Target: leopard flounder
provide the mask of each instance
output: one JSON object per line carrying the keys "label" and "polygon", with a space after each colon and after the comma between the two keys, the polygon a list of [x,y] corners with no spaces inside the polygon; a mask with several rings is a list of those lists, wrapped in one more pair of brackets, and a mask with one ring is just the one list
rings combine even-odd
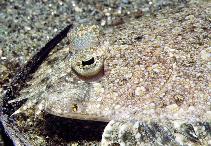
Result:
{"label": "leopard flounder", "polygon": [[[69,33],[70,47],[59,50],[51,54],[34,75],[32,80],[27,83],[30,85],[21,91],[21,97],[10,102],[28,98],[28,102],[13,114],[21,112],[32,106],[36,107],[36,115],[43,109],[51,114],[64,117],[88,120],[107,121],[111,121],[104,131],[102,144],[106,145],[117,142],[121,145],[141,145],[141,132],[134,132],[134,125],[143,125],[139,122],[157,122],[162,124],[166,121],[173,123],[172,126],[177,128],[180,123],[190,123],[211,121],[211,93],[210,89],[211,85],[210,63],[211,45],[210,34],[211,30],[210,15],[210,7],[206,5],[198,7],[194,6],[182,9],[175,13],[175,10],[164,10],[156,15],[156,17],[144,17],[137,20],[131,20],[131,22],[103,32],[98,26],[92,26],[80,25]],[[127,127],[131,133],[136,133],[133,140],[125,140],[120,132],[114,131],[126,131]],[[202,145],[211,143],[210,137],[201,141],[196,135]],[[173,137],[174,141],[179,145],[182,140],[177,136]],[[116,125],[124,127],[117,130]]]}

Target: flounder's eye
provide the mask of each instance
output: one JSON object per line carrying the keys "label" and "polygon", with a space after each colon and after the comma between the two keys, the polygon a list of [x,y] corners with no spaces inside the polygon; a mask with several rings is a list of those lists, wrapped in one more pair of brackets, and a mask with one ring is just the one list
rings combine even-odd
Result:
{"label": "flounder's eye", "polygon": [[84,78],[91,78],[96,76],[102,72],[103,72],[104,65],[104,61],[102,56],[99,56],[93,53],[87,51],[83,51],[79,53],[73,58],[71,66],[72,68],[76,73],[78,75]]}
{"label": "flounder's eye", "polygon": [[77,52],[81,50],[88,49],[94,46],[98,46],[99,42],[100,34],[100,28],[98,26],[94,25],[90,26],[86,25],[81,25],[77,27],[68,34],[68,37],[70,41],[70,49],[75,52]]}

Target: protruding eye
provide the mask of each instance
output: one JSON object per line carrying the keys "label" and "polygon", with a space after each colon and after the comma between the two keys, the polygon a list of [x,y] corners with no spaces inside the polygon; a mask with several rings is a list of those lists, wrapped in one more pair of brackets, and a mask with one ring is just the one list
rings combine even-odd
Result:
{"label": "protruding eye", "polygon": [[91,52],[87,51],[81,51],[80,53],[76,54],[77,55],[73,58],[72,63],[71,65],[73,70],[74,70],[76,74],[84,78],[92,78],[96,76],[102,72],[103,72],[104,65],[104,61],[102,57],[103,56],[98,56]]}
{"label": "protruding eye", "polygon": [[70,41],[70,48],[77,52],[78,51],[85,49],[88,49],[94,46],[98,46],[99,42],[100,34],[101,30],[98,26],[94,25],[80,25],[71,31],[68,35],[68,37]]}

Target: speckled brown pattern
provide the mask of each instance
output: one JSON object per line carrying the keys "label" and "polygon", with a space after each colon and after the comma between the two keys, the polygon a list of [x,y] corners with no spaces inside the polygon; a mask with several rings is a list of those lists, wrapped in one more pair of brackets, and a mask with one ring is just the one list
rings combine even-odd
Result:
{"label": "speckled brown pattern", "polygon": [[[104,33],[98,46],[91,48],[95,53],[105,58],[104,65],[104,75],[92,81],[80,79],[72,70],[71,65],[71,61],[75,54],[70,53],[73,48],[65,48],[57,52],[52,54],[34,75],[32,80],[28,82],[29,86],[22,91],[20,98],[28,98],[27,103],[19,110],[14,114],[17,114],[35,105],[37,115],[43,109],[52,114],[63,117],[104,121],[117,120],[157,121],[170,121],[176,125],[181,122],[186,122],[193,123],[199,121],[211,121],[211,110],[210,85],[211,81],[210,70],[210,55],[211,51],[210,44],[210,5],[203,5],[199,7],[194,6],[180,10],[163,11],[154,17],[145,17],[138,20],[131,20],[131,22]],[[206,138],[205,144],[208,143]]]}

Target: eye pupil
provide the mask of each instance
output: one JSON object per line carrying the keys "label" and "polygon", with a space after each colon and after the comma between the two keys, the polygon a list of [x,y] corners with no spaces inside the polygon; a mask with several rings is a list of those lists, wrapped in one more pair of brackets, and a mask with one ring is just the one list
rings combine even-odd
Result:
{"label": "eye pupil", "polygon": [[85,50],[80,52],[74,56],[72,61],[71,62],[71,67],[72,69],[78,76],[83,78],[84,79],[90,79],[95,77],[101,74],[103,74],[104,68],[104,61],[103,56],[97,56],[96,54],[89,50]]}
{"label": "eye pupil", "polygon": [[93,56],[91,59],[84,61],[82,61],[82,66],[89,65],[93,64],[95,61]]}

